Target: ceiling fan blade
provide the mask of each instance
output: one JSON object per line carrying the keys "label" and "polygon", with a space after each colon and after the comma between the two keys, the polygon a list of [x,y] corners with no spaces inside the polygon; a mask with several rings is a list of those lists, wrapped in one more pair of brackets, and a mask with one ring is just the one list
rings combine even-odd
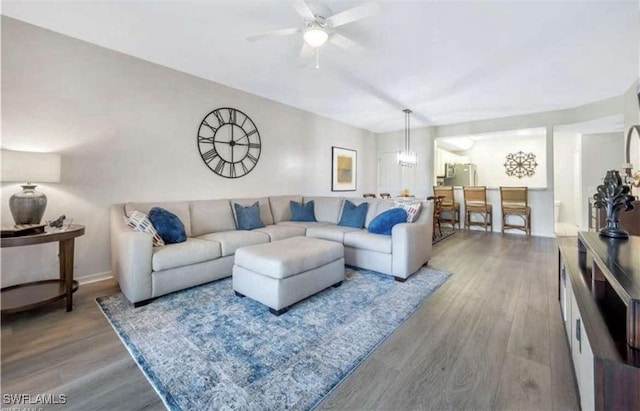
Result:
{"label": "ceiling fan blade", "polygon": [[289,0],[294,9],[305,19],[314,20],[315,18],[313,11],[310,9],[305,0]]}
{"label": "ceiling fan blade", "polygon": [[315,56],[316,50],[314,48],[305,43],[304,43],[301,49],[299,54],[298,67],[305,68],[310,68],[315,62],[316,54]]}
{"label": "ceiling fan blade", "polygon": [[266,32],[245,37],[249,41],[254,41],[261,40],[269,38],[285,36],[296,34],[300,32],[300,28],[290,28],[288,29],[284,29]]}
{"label": "ceiling fan blade", "polygon": [[305,42],[302,47],[299,54],[299,59],[302,60],[307,60],[313,57],[314,55],[315,50],[314,48],[310,46]]}
{"label": "ceiling fan blade", "polygon": [[326,21],[329,26],[336,27],[369,17],[378,13],[380,7],[377,2],[370,2],[338,13],[326,19]]}
{"label": "ceiling fan blade", "polygon": [[329,38],[329,41],[335,45],[347,51],[359,51],[364,48],[357,43],[342,35],[337,33],[333,33]]}

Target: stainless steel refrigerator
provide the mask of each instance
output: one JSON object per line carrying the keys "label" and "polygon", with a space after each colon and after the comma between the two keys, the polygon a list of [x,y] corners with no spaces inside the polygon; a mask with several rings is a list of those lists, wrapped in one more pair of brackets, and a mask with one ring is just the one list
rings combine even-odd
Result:
{"label": "stainless steel refrigerator", "polygon": [[444,181],[444,185],[457,186],[477,186],[477,174],[476,165],[472,164],[445,164],[446,171]]}

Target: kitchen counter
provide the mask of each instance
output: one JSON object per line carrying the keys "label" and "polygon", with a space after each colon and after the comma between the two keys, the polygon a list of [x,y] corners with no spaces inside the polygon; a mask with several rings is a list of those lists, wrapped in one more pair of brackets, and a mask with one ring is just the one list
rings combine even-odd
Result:
{"label": "kitchen counter", "polygon": [[[548,187],[528,187],[528,190],[531,191],[543,191],[548,190]],[[500,187],[486,187],[488,191],[491,190],[499,191]],[[454,190],[461,190],[464,188],[461,186],[454,186]]]}
{"label": "kitchen counter", "polygon": [[[536,187],[528,189],[529,204],[532,211],[531,225],[533,236],[537,236],[554,237],[554,209],[553,190],[549,188]],[[492,230],[495,232],[501,232],[501,221],[502,217],[499,187],[487,187],[487,203],[492,205],[494,217]],[[460,213],[461,219],[464,219],[464,199],[462,187],[454,187],[454,195],[455,199],[460,205]],[[507,233],[520,234],[524,234],[515,230],[507,230]],[[516,222],[519,221],[516,217],[510,217],[510,221]],[[474,216],[474,220],[477,220],[478,216]]]}

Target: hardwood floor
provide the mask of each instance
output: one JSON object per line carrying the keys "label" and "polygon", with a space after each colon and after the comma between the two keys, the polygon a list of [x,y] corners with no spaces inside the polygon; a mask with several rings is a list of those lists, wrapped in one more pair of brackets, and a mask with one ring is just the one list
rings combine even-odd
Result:
{"label": "hardwood floor", "polygon": [[[384,410],[447,409],[530,409],[535,410],[578,409],[577,397],[557,300],[556,270],[557,258],[554,239],[462,231],[435,246],[430,266],[452,272],[453,276],[319,405],[318,409],[380,409]],[[118,292],[114,280],[82,285],[76,295],[73,312],[66,314],[62,302],[35,311],[6,318],[2,322],[2,393],[65,394],[68,400],[64,410],[127,410],[164,409],[163,404],[95,304],[94,298]]]}

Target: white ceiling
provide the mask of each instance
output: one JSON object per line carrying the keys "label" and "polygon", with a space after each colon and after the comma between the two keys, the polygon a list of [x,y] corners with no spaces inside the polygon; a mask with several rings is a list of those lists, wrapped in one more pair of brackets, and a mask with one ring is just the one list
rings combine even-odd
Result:
{"label": "white ceiling", "polygon": [[[301,66],[297,56],[303,41],[301,37],[284,37],[249,43],[244,37],[263,31],[302,26],[302,19],[287,1],[220,0],[216,1],[141,0],[121,1],[67,1],[3,0],[2,14],[290,105],[376,132],[402,129],[404,124],[403,107],[413,109],[412,125],[445,124],[573,107],[622,94],[638,76],[640,21],[637,0],[559,1],[380,1],[381,12],[374,17],[341,27],[339,32],[365,46],[362,52],[346,52],[329,43],[321,49],[320,69]],[[363,1],[322,1],[334,12],[339,12],[364,2]]]}

